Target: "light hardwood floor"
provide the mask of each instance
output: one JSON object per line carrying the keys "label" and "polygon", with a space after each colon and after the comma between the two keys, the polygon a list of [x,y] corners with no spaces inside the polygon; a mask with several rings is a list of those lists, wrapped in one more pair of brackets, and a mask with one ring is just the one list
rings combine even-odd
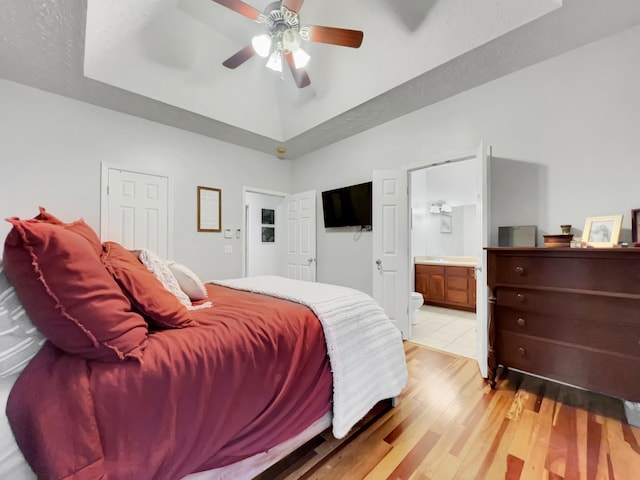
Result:
{"label": "light hardwood floor", "polygon": [[260,480],[325,479],[411,480],[488,479],[527,480],[531,479],[628,480],[640,479],[640,429],[627,425],[622,402],[613,398],[572,388],[510,371],[500,379],[496,390],[491,390],[481,377],[475,361],[405,342],[410,378],[399,406],[391,409],[385,404],[377,405],[348,438],[338,441],[327,431],[260,476]]}

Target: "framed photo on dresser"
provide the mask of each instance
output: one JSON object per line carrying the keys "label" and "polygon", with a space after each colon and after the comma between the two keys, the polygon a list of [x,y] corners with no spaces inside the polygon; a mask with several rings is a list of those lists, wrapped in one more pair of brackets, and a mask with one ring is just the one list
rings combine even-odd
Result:
{"label": "framed photo on dresser", "polygon": [[631,212],[632,237],[632,242],[636,243],[640,243],[640,230],[639,232],[640,224],[640,208],[636,209],[632,209]]}
{"label": "framed photo on dresser", "polygon": [[621,231],[621,227],[623,215],[609,215],[611,216],[588,217],[586,220],[582,240],[587,246],[596,247],[613,247],[618,243]]}

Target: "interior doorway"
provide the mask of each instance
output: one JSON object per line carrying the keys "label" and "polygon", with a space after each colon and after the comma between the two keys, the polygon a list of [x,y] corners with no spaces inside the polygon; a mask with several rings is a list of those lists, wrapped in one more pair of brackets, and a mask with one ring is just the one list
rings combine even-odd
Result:
{"label": "interior doorway", "polygon": [[267,275],[284,275],[284,226],[283,205],[287,194],[279,192],[272,192],[255,189],[245,189],[243,193],[244,201],[244,239],[243,272],[244,276]]}
{"label": "interior doorway", "polygon": [[289,194],[248,187],[243,187],[243,219],[244,231],[242,251],[242,270],[244,276],[267,275],[280,275],[288,278],[316,282],[316,191],[310,191],[294,194]]}
{"label": "interior doorway", "polygon": [[475,295],[476,288],[474,271],[479,253],[482,249],[477,223],[476,158],[469,158],[430,166],[410,171],[411,252],[416,270],[420,270],[421,285],[414,285],[414,290],[424,295],[425,303],[415,314],[411,340],[430,347],[471,358],[477,358],[477,321],[475,311]]}

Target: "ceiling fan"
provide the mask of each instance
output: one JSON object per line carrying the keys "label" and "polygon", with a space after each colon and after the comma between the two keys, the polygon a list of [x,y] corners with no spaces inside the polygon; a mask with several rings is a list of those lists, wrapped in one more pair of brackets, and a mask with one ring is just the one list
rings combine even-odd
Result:
{"label": "ceiling fan", "polygon": [[331,27],[311,25],[300,25],[299,12],[305,0],[283,0],[274,2],[268,5],[263,12],[239,0],[213,0],[213,1],[265,26],[266,33],[252,38],[252,43],[242,49],[223,62],[224,67],[235,69],[256,54],[268,59],[266,66],[277,72],[282,72],[284,62],[288,65],[297,86],[303,88],[311,84],[305,67],[310,57],[300,46],[302,40],[330,44],[355,48],[359,48],[363,39],[363,31]]}

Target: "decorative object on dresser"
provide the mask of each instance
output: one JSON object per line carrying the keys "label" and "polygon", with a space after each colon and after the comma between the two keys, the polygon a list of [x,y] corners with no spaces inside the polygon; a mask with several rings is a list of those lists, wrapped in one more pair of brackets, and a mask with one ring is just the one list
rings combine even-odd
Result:
{"label": "decorative object on dresser", "polygon": [[586,246],[597,247],[612,247],[618,243],[620,235],[623,215],[611,215],[609,216],[587,217],[583,231],[582,241]]}
{"label": "decorative object on dresser", "polygon": [[536,247],[537,226],[533,225],[527,225],[525,226],[498,226],[498,245],[502,247]]}
{"label": "decorative object on dresser", "polygon": [[640,208],[636,209],[632,209],[631,212],[632,237],[632,241],[636,246],[640,246],[640,233],[639,229],[640,225]]}
{"label": "decorative object on dresser", "polygon": [[571,241],[573,238],[573,234],[554,234],[552,235],[543,235],[544,243],[547,248],[555,248],[570,247]]}
{"label": "decorative object on dresser", "polygon": [[640,369],[640,248],[556,249],[527,248],[488,248],[489,324],[489,347],[488,351],[489,383],[495,387],[498,366],[508,367],[625,399],[632,402],[640,402],[640,384],[637,373]]}

